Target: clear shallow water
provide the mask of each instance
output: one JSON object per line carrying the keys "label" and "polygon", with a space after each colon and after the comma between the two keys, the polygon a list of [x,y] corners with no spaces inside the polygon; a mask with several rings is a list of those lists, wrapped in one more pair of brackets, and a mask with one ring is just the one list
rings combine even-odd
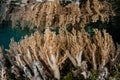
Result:
{"label": "clear shallow water", "polygon": [[4,24],[0,24],[0,46],[4,46],[4,48],[9,49],[10,39],[13,38],[14,38],[14,40],[18,42],[18,41],[22,39],[23,36],[31,34],[29,33],[31,32],[27,29],[23,30],[19,28],[14,29],[10,27],[10,24],[6,24],[2,23]]}
{"label": "clear shallow water", "polygon": [[15,38],[13,39],[18,42],[22,37],[23,35],[24,37],[25,33],[21,31],[22,32],[17,32],[16,30],[9,27],[1,28],[0,26],[0,46],[4,46],[4,48],[8,49],[9,48],[10,40],[11,38]]}

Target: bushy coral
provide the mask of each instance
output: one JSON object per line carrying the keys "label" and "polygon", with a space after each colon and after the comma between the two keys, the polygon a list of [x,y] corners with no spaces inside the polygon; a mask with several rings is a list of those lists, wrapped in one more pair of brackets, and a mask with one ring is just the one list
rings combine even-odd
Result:
{"label": "bushy coral", "polygon": [[77,4],[74,2],[64,6],[58,1],[50,1],[33,4],[32,6],[29,5],[25,7],[19,7],[17,12],[15,12],[16,10],[12,13],[12,17],[11,20],[15,26],[18,20],[21,21],[22,26],[23,28],[27,21],[28,23],[29,21],[29,28],[31,29],[35,26],[37,26],[38,29],[43,29],[45,27],[55,27],[60,26],[65,27],[70,24],[72,24],[73,27],[85,27],[85,25],[91,22],[97,22],[99,20],[103,21],[101,22],[109,21],[109,16],[115,15],[114,14],[112,10],[111,6],[108,2],[104,1],[96,0],[88,0],[81,2],[81,4]]}
{"label": "bushy coral", "polygon": [[[100,31],[96,29],[94,31],[94,35],[90,36],[84,29],[85,25],[91,22],[96,22],[99,20],[103,22],[108,21],[109,21],[109,16],[113,16],[114,14],[111,8],[111,6],[108,2],[101,0],[87,0],[83,1],[79,4],[75,2],[70,3],[65,5],[56,0],[54,1],[45,1],[33,4],[29,4],[25,6],[19,7],[18,7],[12,11],[11,15],[11,19],[14,25],[16,26],[17,22],[19,21],[24,29],[24,24],[28,24],[29,28],[32,29],[37,26],[37,31],[29,36],[25,36],[21,41],[17,42],[14,41],[14,39],[11,39],[10,48],[9,50],[5,50],[1,48],[0,49],[0,65],[1,77],[0,78],[3,80],[7,79],[7,75],[6,77],[7,72],[6,70],[8,66],[6,66],[4,62],[5,62],[6,56],[10,62],[11,65],[9,66],[11,71],[10,72],[15,75],[16,79],[17,78],[21,76],[23,77],[23,75],[31,80],[50,80],[59,79],[57,80],[63,79],[63,75],[64,71],[62,73],[62,70],[66,70],[66,67],[64,65],[69,63],[70,64],[66,66],[72,65],[69,67],[73,69],[71,72],[67,72],[68,76],[72,77],[73,76],[78,77],[82,74],[85,79],[89,78],[93,79],[92,78],[91,76],[94,71],[95,72],[95,76],[92,76],[96,78],[96,75],[97,75],[98,80],[104,79],[108,78],[109,71],[112,66],[113,68],[113,63],[114,61],[115,63],[118,58],[119,54],[119,47],[116,51],[116,49],[111,36],[104,30]],[[50,30],[55,28],[53,27],[57,27],[59,26],[60,27],[57,34],[55,33]],[[65,27],[69,25],[71,25],[71,31],[67,31]],[[46,29],[44,33],[41,32],[42,29]],[[4,56],[3,53],[7,53]],[[106,66],[110,65],[110,67]],[[68,78],[67,76],[64,78]],[[15,11],[18,10],[17,12]]]}
{"label": "bushy coral", "polygon": [[[48,76],[43,69],[47,70],[47,73],[54,75],[55,78],[60,79],[60,70],[64,68],[63,65],[64,64],[66,60],[70,59],[70,60],[74,66],[75,67],[82,67],[80,68],[84,70],[82,71],[90,71],[91,69],[98,70],[104,69],[104,68],[108,63],[110,64],[115,57],[116,54],[114,48],[114,44],[110,35],[104,30],[103,31],[103,36],[100,31],[96,30],[94,36],[92,37],[86,32],[84,30],[78,31],[74,30],[73,29],[71,33],[63,29],[61,29],[59,30],[59,34],[55,34],[55,33],[50,31],[50,29],[46,29],[44,34],[39,34],[41,33],[37,32],[33,34],[29,37],[27,36],[22,40],[18,43],[17,43],[12,40],[10,47],[9,53],[11,57],[15,58],[15,61],[11,61],[13,65],[18,67],[22,69],[27,77],[31,79],[38,77],[37,75],[42,75],[42,76],[44,79],[49,78],[51,78],[49,74]],[[89,65],[93,66],[90,69]],[[89,69],[87,68],[88,66],[89,68]],[[86,72],[83,73],[86,74]],[[31,74],[34,73],[34,75]],[[86,69],[85,67],[86,65]]]}

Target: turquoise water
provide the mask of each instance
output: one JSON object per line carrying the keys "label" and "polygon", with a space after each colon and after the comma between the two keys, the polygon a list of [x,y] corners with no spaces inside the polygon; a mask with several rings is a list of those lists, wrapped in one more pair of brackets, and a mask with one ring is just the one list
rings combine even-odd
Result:
{"label": "turquoise water", "polygon": [[10,39],[13,38],[14,38],[14,40],[18,42],[22,37],[23,36],[25,35],[24,31],[22,34],[22,32],[18,32],[13,29],[9,27],[1,28],[0,26],[0,46],[4,46],[4,48],[8,49],[9,47]]}
{"label": "turquoise water", "polygon": [[10,27],[10,24],[8,23],[6,24],[2,23],[4,24],[0,24],[0,46],[4,46],[4,48],[9,49],[10,39],[13,38],[14,38],[14,40],[18,42],[19,41],[24,37],[22,36],[29,35],[31,33],[27,28],[23,30],[19,28],[14,29]]}

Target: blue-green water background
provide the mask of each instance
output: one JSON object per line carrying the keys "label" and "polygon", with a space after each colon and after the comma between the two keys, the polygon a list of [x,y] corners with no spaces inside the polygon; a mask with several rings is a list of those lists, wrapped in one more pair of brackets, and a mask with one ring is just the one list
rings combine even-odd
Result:
{"label": "blue-green water background", "polygon": [[13,28],[11,27],[11,23],[9,22],[2,22],[4,23],[0,24],[0,46],[3,46],[4,48],[9,49],[10,39],[13,38],[14,38],[14,40],[18,42],[19,41],[21,40],[23,36],[27,35],[29,32],[29,30],[27,29],[23,30],[19,28]]}

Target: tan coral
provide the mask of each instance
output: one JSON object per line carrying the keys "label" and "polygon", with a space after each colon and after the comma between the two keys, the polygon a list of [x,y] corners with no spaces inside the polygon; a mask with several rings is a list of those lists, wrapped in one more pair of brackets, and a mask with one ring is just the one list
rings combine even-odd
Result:
{"label": "tan coral", "polygon": [[[11,50],[9,52],[15,57],[16,61],[16,65],[20,67],[22,69],[23,67],[24,71],[29,78],[33,79],[32,75],[27,66],[29,66],[30,69],[31,67],[31,71],[33,68],[33,72],[35,69],[35,73],[36,71],[35,67],[34,70],[33,67],[38,66],[36,67],[40,67],[36,64],[39,64],[41,61],[45,63],[46,64],[48,69],[53,73],[55,78],[60,79],[60,74],[59,69],[62,63],[64,63],[64,62],[67,58],[66,54],[64,53],[66,52],[60,52],[62,51],[62,47],[63,47],[61,39],[60,40],[59,35],[57,35],[49,30],[48,28],[45,32],[44,36],[40,35],[39,32],[37,32],[29,37],[26,36],[23,40],[22,40],[15,46],[15,43],[12,41],[13,45],[12,43],[10,47]],[[15,54],[12,54],[13,53],[14,49],[16,50],[14,51],[19,51]],[[34,74],[37,75],[37,73]],[[17,48],[13,48],[15,47],[16,47]],[[34,62],[34,66],[33,65]],[[30,74],[27,74],[28,73]]]}
{"label": "tan coral", "polygon": [[[115,15],[114,14],[112,10],[111,5],[107,2],[105,2],[97,0],[86,0],[84,3],[80,4],[80,5],[75,3],[71,3],[65,6],[61,5],[59,1],[50,1],[39,3],[34,4],[34,5],[33,9],[32,9],[28,7],[20,7],[20,11],[19,9],[18,12],[13,12],[12,15],[12,19],[14,24],[16,25],[18,19],[22,24],[23,29],[25,27],[23,26],[29,23],[29,28],[31,29],[35,27],[36,26],[40,29],[44,29],[44,27],[55,27],[60,26],[65,27],[69,24],[72,24],[72,26],[76,26],[77,23],[79,26],[80,27],[85,27],[85,25],[91,22],[97,22],[97,20],[101,20],[102,22],[109,21],[109,16]],[[82,7],[79,7],[80,6]],[[15,15],[17,16],[14,16]]]}
{"label": "tan coral", "polygon": [[111,52],[111,50],[112,46],[114,50],[114,44],[111,36],[104,30],[103,31],[103,37],[100,31],[96,30],[95,29],[95,34],[94,39],[95,43],[98,47],[99,51],[98,49],[99,53],[100,56],[96,57],[99,58],[97,57],[101,58],[99,64],[99,68],[103,68],[109,60],[111,54],[112,55],[113,55],[114,58],[115,53]]}
{"label": "tan coral", "polygon": [[[103,36],[102,33],[100,31],[96,30],[94,36],[92,37],[86,32],[84,31],[86,30],[77,31],[73,29],[72,32],[69,32],[65,29],[60,27],[59,34],[57,34],[53,32],[51,32],[50,28],[47,28],[44,34],[40,33],[37,30],[35,33],[28,37],[29,36],[25,36],[23,40],[22,39],[19,43],[15,43],[12,39],[10,46],[10,50],[9,51],[11,56],[15,58],[17,60],[12,62],[14,66],[19,66],[20,69],[24,69],[23,70],[27,76],[28,77],[31,79],[36,78],[42,78],[39,76],[40,77],[35,77],[40,74],[38,74],[39,72],[44,75],[42,76],[47,76],[43,69],[40,68],[45,68],[47,71],[49,75],[50,71],[54,76],[55,78],[60,79],[60,71],[63,67],[62,64],[64,64],[66,59],[69,58],[72,63],[75,67],[79,66],[80,67],[86,71],[87,71],[87,67],[86,69],[82,68],[85,66],[81,63],[86,62],[86,66],[90,66],[88,64],[92,65],[92,69],[96,70],[97,69],[101,69],[105,67],[107,63],[112,61],[115,57],[115,50],[112,48],[115,48],[112,38],[104,29],[103,32]],[[30,71],[31,69],[32,71],[36,76],[32,75],[32,74]],[[37,66],[38,70],[36,68]],[[29,69],[30,67],[30,70]]]}
{"label": "tan coral", "polygon": [[[81,66],[82,61],[82,57],[84,48],[84,44],[83,40],[84,40],[82,36],[83,34],[80,32],[77,33],[74,29],[71,35],[71,33],[68,34],[67,42],[68,40],[68,47],[67,45],[68,49],[66,52],[66,53],[74,65],[75,66]],[[77,36],[77,34],[78,34],[78,35]]]}

